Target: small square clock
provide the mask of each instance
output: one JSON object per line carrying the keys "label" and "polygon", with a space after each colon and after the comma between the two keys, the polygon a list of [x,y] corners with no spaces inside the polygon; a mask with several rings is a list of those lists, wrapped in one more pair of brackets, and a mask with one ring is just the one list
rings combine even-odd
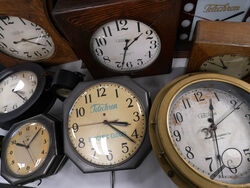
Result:
{"label": "small square clock", "polygon": [[199,71],[220,73],[236,77],[240,79],[248,79],[249,81],[250,71],[250,23],[228,22],[220,22],[204,21],[200,21],[197,25],[195,32],[193,45],[187,68],[187,72],[194,72]]}
{"label": "small square clock", "polygon": [[181,4],[181,0],[123,0],[119,1],[115,0],[86,1],[78,0],[71,1],[67,0],[58,0],[52,13],[56,24],[61,31],[70,42],[76,52],[81,58],[91,73],[95,78],[121,75],[142,76],[157,74],[168,73],[171,69],[172,60],[180,9]]}

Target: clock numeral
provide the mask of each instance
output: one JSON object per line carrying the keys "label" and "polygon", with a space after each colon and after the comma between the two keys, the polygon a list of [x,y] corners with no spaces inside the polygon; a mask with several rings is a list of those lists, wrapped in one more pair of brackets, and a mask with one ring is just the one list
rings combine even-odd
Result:
{"label": "clock numeral", "polygon": [[38,25],[32,22],[29,24],[34,27],[40,27]]}
{"label": "clock numeral", "polygon": [[148,40],[152,40],[153,38],[153,36],[150,36],[154,33],[153,32],[152,30],[147,30],[146,33],[148,35],[146,39]]}
{"label": "clock numeral", "polygon": [[34,55],[38,57],[42,57],[42,54],[38,51],[34,51]]}
{"label": "clock numeral", "polygon": [[11,152],[8,154],[12,155],[13,153],[13,151],[9,151]]}
{"label": "clock numeral", "polygon": [[28,53],[30,52],[24,52],[25,55],[29,58],[33,57]]}
{"label": "clock numeral", "polygon": [[194,95],[196,99],[197,102],[200,102],[205,100],[206,99],[202,98],[203,94],[202,92],[197,92],[195,93],[194,94]]}
{"label": "clock numeral", "polygon": [[30,166],[27,166],[26,169],[28,172],[30,170]]}
{"label": "clock numeral", "polygon": [[7,45],[5,43],[1,42],[0,43],[0,48],[4,48],[2,49],[7,48]]}
{"label": "clock numeral", "polygon": [[0,33],[0,39],[4,39],[4,35]]}
{"label": "clock numeral", "polygon": [[[230,103],[231,104],[232,104],[235,109],[238,110],[240,109],[240,107],[236,105],[239,103],[235,100],[231,100]],[[237,107],[236,108],[236,106],[237,106]]]}
{"label": "clock numeral", "polygon": [[143,65],[143,60],[141,59],[137,59],[137,65],[139,66]]}
{"label": "clock numeral", "polygon": [[178,130],[174,130],[176,131],[173,131],[173,135],[177,138],[175,140],[178,142],[182,141],[181,140],[181,135],[179,131]]}
{"label": "clock numeral", "polygon": [[14,159],[13,161],[12,159],[11,164],[14,165],[15,163]]}
{"label": "clock numeral", "polygon": [[[119,89],[115,89],[116,97],[117,99],[119,97],[118,90]],[[0,92],[1,94],[1,89]]]}
{"label": "clock numeral", "polygon": [[25,25],[26,25],[25,21],[21,18],[19,16],[20,21]]}
{"label": "clock numeral", "polygon": [[118,68],[122,68],[122,62],[115,62],[117,67]]}
{"label": "clock numeral", "polygon": [[135,122],[138,122],[140,119],[139,112],[133,112],[133,115],[136,117],[132,120]]}
{"label": "clock numeral", "polygon": [[184,106],[185,109],[190,108],[191,108],[191,106],[189,100],[190,99],[186,99],[182,100],[182,102]]}
{"label": "clock numeral", "polygon": [[16,140],[14,140],[10,142],[12,143],[10,144],[15,145],[17,143]]}
{"label": "clock numeral", "polygon": [[0,26],[0,28],[3,32],[4,30],[4,28]]}
{"label": "clock numeral", "polygon": [[28,127],[30,126],[26,127],[26,131],[30,131],[30,127]]}
{"label": "clock numeral", "polygon": [[140,23],[141,22],[137,22],[137,26],[139,34],[141,32]]}
{"label": "clock numeral", "polygon": [[[245,117],[249,120],[248,124],[250,125],[250,114],[246,114]],[[0,94],[1,92],[1,87],[0,89]]]}
{"label": "clock numeral", "polygon": [[76,123],[75,122],[72,126],[73,132],[74,130],[74,133],[78,132],[79,128],[78,124]]}
{"label": "clock numeral", "polygon": [[127,68],[132,68],[133,66],[132,62],[128,62],[126,63],[125,64]]}
{"label": "clock numeral", "polygon": [[105,38],[97,38],[99,39],[95,38],[96,43],[98,47],[105,46],[107,45],[107,42]]}
{"label": "clock numeral", "polygon": [[85,95],[85,104],[87,104],[89,103],[87,102],[92,103],[92,101],[91,94],[87,95]]}
{"label": "clock numeral", "polygon": [[13,48],[10,48],[9,51],[13,53],[19,54],[19,52]]}
{"label": "clock numeral", "polygon": [[104,27],[102,28],[104,33],[105,37],[112,36],[112,34],[110,26],[106,26],[108,27]]}
{"label": "clock numeral", "polygon": [[151,58],[152,56],[152,55],[151,51],[148,51],[148,57]]}
{"label": "clock numeral", "polygon": [[[118,20],[120,21],[116,20],[115,22],[116,22],[117,31],[128,30],[128,27],[124,27],[127,25],[128,21],[126,20]],[[112,36],[111,34],[110,36]]]}
{"label": "clock numeral", "polygon": [[129,108],[135,107],[132,105],[133,100],[131,98],[127,98],[126,101],[127,102],[129,102],[128,107]]}
{"label": "clock numeral", "polygon": [[250,162],[250,149],[244,149],[243,151],[246,157],[247,155],[247,158],[248,156],[247,161]]}
{"label": "clock numeral", "polygon": [[103,88],[98,88],[97,91],[97,95],[98,97],[102,97],[106,96],[106,92],[105,94],[106,90],[106,89],[102,87]]}
{"label": "clock numeral", "polygon": [[137,129],[135,129],[132,134],[131,136],[137,138],[138,138],[138,136]]}
{"label": "clock numeral", "polygon": [[79,138],[78,148],[79,147],[80,148],[84,148],[85,147],[85,143],[83,138]]}
{"label": "clock numeral", "polygon": [[182,123],[183,121],[183,117],[181,113],[180,112],[176,112],[178,113],[173,114],[175,122],[176,122],[176,124]]}
{"label": "clock numeral", "polygon": [[85,109],[82,107],[78,108],[76,110],[76,117],[78,118],[79,117],[83,117],[85,114]]}
{"label": "clock numeral", "polygon": [[108,161],[112,161],[113,159],[113,155],[111,150],[107,150],[109,151],[109,155],[106,155],[106,157]]}
{"label": "clock numeral", "polygon": [[237,172],[237,168],[228,168],[231,172],[233,174],[237,174],[238,170]]}
{"label": "clock numeral", "polygon": [[43,149],[41,153],[42,154],[43,154],[44,156],[45,152]]}
{"label": "clock numeral", "polygon": [[8,16],[0,16],[0,20],[6,25],[13,24],[15,23],[12,21],[10,21],[10,17]]}
{"label": "clock numeral", "polygon": [[44,131],[42,129],[41,134],[42,135],[44,135]]}
{"label": "clock numeral", "polygon": [[93,148],[91,148],[92,152],[93,150],[94,152],[92,156],[93,157],[95,158],[96,154],[96,150]]}
{"label": "clock numeral", "polygon": [[151,47],[150,45],[150,49],[156,49],[158,47],[157,42],[158,41],[153,40],[151,42],[150,40]]}
{"label": "clock numeral", "polygon": [[46,144],[47,142],[47,140],[45,138],[43,144]]}
{"label": "clock numeral", "polygon": [[214,94],[217,100],[220,101],[218,96],[216,92],[214,92]]}
{"label": "clock numeral", "polygon": [[19,131],[18,134],[20,137],[22,135],[22,131]]}
{"label": "clock numeral", "polygon": [[95,48],[96,55],[99,56],[103,56],[104,53],[103,53],[102,49],[98,48],[96,50]]}
{"label": "clock numeral", "polygon": [[188,159],[194,159],[194,155],[191,150],[193,149],[189,146],[186,146],[185,149],[187,153],[186,155]]}
{"label": "clock numeral", "polygon": [[108,56],[104,56],[103,59],[105,63],[110,63],[111,61],[109,57]]}
{"label": "clock numeral", "polygon": [[122,143],[122,153],[128,153],[129,149],[127,145],[127,143]]}
{"label": "clock numeral", "polygon": [[46,40],[46,42],[50,45],[48,46],[52,47],[52,44],[48,41],[50,40]]}
{"label": "clock numeral", "polygon": [[46,48],[42,48],[42,50],[44,54],[48,54],[49,52],[50,51]]}
{"label": "clock numeral", "polygon": [[212,167],[213,159],[212,157],[208,157],[204,159],[207,161],[211,161],[209,163],[209,169],[211,173],[213,171]]}

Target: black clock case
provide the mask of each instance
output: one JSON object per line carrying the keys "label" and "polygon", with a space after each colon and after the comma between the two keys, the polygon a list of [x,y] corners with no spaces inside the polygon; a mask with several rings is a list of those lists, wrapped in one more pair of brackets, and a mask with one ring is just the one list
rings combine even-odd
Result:
{"label": "black clock case", "polygon": [[0,74],[0,82],[10,75],[20,71],[30,71],[36,74],[37,78],[37,87],[35,91],[31,97],[26,103],[15,110],[12,111],[8,113],[0,114],[0,127],[3,129],[8,130],[12,125],[14,123],[33,116],[42,113],[47,113],[54,103],[56,99],[56,97],[53,93],[52,89],[48,88],[50,87],[51,79],[40,65],[33,63],[24,63],[8,68],[4,69]]}
{"label": "black clock case", "polygon": [[[80,82],[70,95],[64,102],[63,115],[64,119],[63,120],[63,127],[64,145],[64,149],[65,153],[80,170],[84,173],[92,173],[96,172],[115,171],[120,170],[135,169],[140,165],[151,150],[151,146],[149,137],[148,126],[148,117],[149,113],[150,105],[149,93],[144,89],[133,81],[132,79],[126,76],[122,76],[120,77],[116,77],[98,80],[87,82]],[[131,90],[138,98],[142,105],[145,113],[146,125],[146,130],[143,142],[139,148],[135,153],[135,154],[121,164],[114,165],[105,167],[92,164],[86,160],[83,159],[75,150],[72,146],[71,142],[68,136],[68,124],[67,126],[68,119],[68,115],[75,101],[83,91],[91,86],[100,83],[104,82],[110,82],[119,84],[124,86]]]}
{"label": "black clock case", "polygon": [[[10,184],[15,185],[22,185],[26,183],[34,181],[57,173],[63,166],[67,160],[67,158],[64,154],[63,146],[62,127],[62,122],[54,117],[47,114],[41,114],[34,117],[24,120],[13,125],[8,133],[4,138],[2,146],[1,161],[1,176],[5,178]],[[20,126],[32,121],[42,123],[48,131],[50,138],[50,142],[49,151],[47,156],[43,163],[37,170],[30,174],[25,176],[19,176],[12,173],[7,166],[6,159],[6,154],[7,146],[13,132],[17,130]]]}

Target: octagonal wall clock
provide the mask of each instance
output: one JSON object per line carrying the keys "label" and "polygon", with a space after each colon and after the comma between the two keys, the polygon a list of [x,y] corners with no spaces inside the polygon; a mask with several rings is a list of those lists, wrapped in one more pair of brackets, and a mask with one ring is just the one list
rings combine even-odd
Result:
{"label": "octagonal wall clock", "polygon": [[52,12],[56,24],[60,30],[70,42],[76,52],[86,65],[86,66],[95,78],[115,76],[119,75],[142,76],[166,73],[170,71],[171,67],[174,47],[177,27],[181,2],[180,0],[167,0],[161,1],[153,0],[143,1],[145,0],[114,1],[116,0],[86,1],[76,0],[72,1],[64,0],[58,0]]}
{"label": "octagonal wall clock", "polygon": [[243,22],[250,22],[250,0],[236,0],[238,1],[232,0],[183,0],[181,13],[176,42],[176,52],[175,56],[180,57],[187,57],[189,54],[192,45],[191,42],[192,41],[195,28],[197,21],[201,20],[214,21],[220,21]]}
{"label": "octagonal wall clock", "polygon": [[250,71],[250,23],[223,22],[200,21],[197,25],[195,32],[194,40],[192,49],[187,68],[187,72],[195,72],[199,71],[206,72],[211,72],[223,74],[236,77],[237,78],[245,80],[249,83]]}
{"label": "octagonal wall clock", "polygon": [[0,8],[0,63],[6,67],[14,65],[20,63],[30,61],[37,61],[41,62],[45,64],[60,64],[69,62],[74,61],[78,59],[66,40],[58,33],[50,20],[47,9],[47,4],[46,0],[36,0],[28,1],[22,0],[16,1],[0,0],[1,7]]}

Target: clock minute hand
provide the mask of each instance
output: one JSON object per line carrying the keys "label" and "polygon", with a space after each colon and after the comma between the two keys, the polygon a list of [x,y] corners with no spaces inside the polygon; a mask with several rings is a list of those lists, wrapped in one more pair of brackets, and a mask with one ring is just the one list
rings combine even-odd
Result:
{"label": "clock minute hand", "polygon": [[14,91],[14,89],[11,91],[14,93],[26,102],[27,100],[27,99],[19,94],[18,91]]}
{"label": "clock minute hand", "polygon": [[142,32],[139,36],[135,37],[133,41],[127,46],[127,49],[136,41],[141,37],[143,33]]}
{"label": "clock minute hand", "polygon": [[21,39],[25,42],[26,42],[34,44],[41,46],[47,46],[45,45],[40,43],[34,42],[24,39]]}
{"label": "clock minute hand", "polygon": [[131,40],[127,39],[125,41],[126,43],[124,48],[124,52],[123,57],[122,64],[121,68],[123,68],[125,61],[126,55],[128,48],[128,42]]}
{"label": "clock minute hand", "polygon": [[225,65],[223,60],[221,58],[220,61],[223,67],[223,69],[227,69],[229,67],[225,66]]}
{"label": "clock minute hand", "polygon": [[13,41],[14,44],[17,44],[21,42],[25,42],[31,40],[39,38],[47,37],[49,35],[41,35],[43,36],[34,37],[26,39],[23,38],[19,41]]}
{"label": "clock minute hand", "polygon": [[193,17],[195,17],[205,20],[209,21],[213,21],[213,20],[200,16],[192,14],[193,13],[184,12],[184,13]]}
{"label": "clock minute hand", "polygon": [[27,146],[29,148],[30,145],[37,136],[39,133],[41,129],[41,127],[33,137]]}
{"label": "clock minute hand", "polygon": [[233,18],[240,15],[244,13],[246,11],[243,11],[239,12],[226,18],[222,19],[217,19],[214,21],[225,21],[229,19]]}

